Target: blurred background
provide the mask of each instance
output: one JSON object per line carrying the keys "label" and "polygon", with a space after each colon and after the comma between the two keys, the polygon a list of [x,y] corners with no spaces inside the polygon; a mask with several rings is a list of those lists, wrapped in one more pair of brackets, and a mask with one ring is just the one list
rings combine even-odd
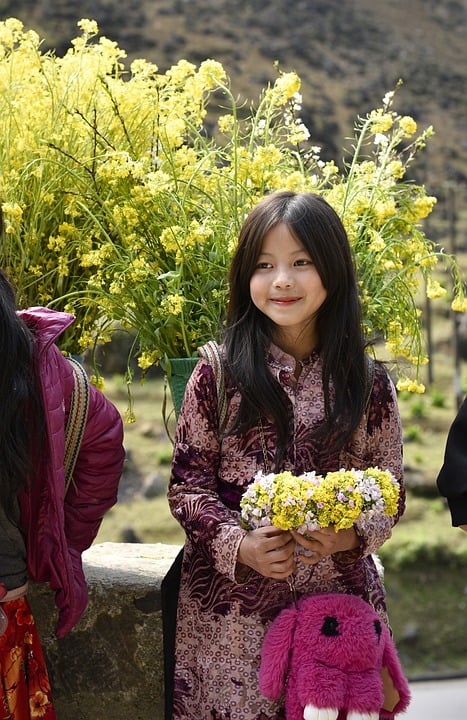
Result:
{"label": "blurred background", "polygon": [[[277,78],[276,62],[282,71],[296,70],[302,81],[303,106],[301,116],[315,143],[323,148],[322,158],[341,165],[346,146],[351,147],[355,119],[381,104],[382,97],[402,79],[396,102],[397,110],[414,118],[421,129],[433,124],[436,135],[412,167],[412,177],[439,200],[424,232],[448,252],[455,252],[465,272],[467,265],[467,43],[467,0],[345,0],[268,0],[121,0],[53,0],[0,0],[0,20],[16,16],[43,38],[43,47],[63,55],[78,32],[77,23],[81,18],[97,20],[101,34],[116,42],[126,54],[125,66],[138,57],[155,63],[161,72],[183,58],[197,65],[207,57],[220,61],[231,79],[233,92],[248,105],[266,84]],[[406,482],[409,490],[407,512],[381,553],[385,565],[389,608],[399,652],[406,671],[412,678],[467,674],[467,535],[450,527],[450,516],[436,489],[436,477],[442,462],[447,431],[467,390],[467,325],[465,316],[452,316],[448,303],[437,302],[433,309],[428,301],[421,306],[431,360],[422,379],[427,388],[425,395],[399,396],[404,428]],[[141,385],[135,381],[132,391],[137,423],[125,426],[127,459],[117,507],[106,517],[96,542],[104,541],[183,543],[183,535],[169,514],[165,496],[170,467],[173,414],[165,428],[162,416],[164,395],[171,404],[161,371],[153,371]],[[129,401],[123,378],[128,338],[117,336],[99,357],[108,393],[123,413]]]}

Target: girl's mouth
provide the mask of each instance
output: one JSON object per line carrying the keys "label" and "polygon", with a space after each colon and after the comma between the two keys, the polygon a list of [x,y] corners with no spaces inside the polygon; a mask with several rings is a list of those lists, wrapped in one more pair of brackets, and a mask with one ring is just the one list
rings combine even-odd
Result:
{"label": "girl's mouth", "polygon": [[279,304],[283,305],[292,304],[296,302],[301,299],[298,297],[285,297],[283,298],[271,298],[271,302],[276,303],[274,304]]}

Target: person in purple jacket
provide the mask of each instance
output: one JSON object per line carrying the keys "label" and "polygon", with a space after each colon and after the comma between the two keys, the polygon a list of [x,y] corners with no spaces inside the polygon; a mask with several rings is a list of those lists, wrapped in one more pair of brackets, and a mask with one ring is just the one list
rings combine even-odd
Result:
{"label": "person in purple jacket", "polygon": [[116,408],[91,384],[87,421],[73,475],[73,481],[65,494],[65,430],[74,384],[73,367],[55,344],[56,339],[74,321],[72,315],[40,307],[18,311],[13,287],[4,273],[0,271],[0,610],[0,697],[1,717],[17,720],[40,717],[44,720],[56,718],[46,666],[39,637],[27,599],[28,580],[48,582],[55,593],[55,602],[58,609],[57,637],[62,637],[75,626],[87,605],[87,587],[80,554],[93,543],[105,512],[115,504],[124,458],[122,420]]}
{"label": "person in purple jacket", "polygon": [[451,515],[452,527],[458,527],[467,532],[467,398],[465,398],[449,430],[445,448],[444,461],[437,479],[437,483],[440,494],[446,498]]}

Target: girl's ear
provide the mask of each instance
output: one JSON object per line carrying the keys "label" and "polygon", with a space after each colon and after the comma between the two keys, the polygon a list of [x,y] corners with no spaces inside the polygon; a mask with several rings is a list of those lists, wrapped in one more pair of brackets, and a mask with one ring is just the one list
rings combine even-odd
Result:
{"label": "girl's ear", "polygon": [[283,610],[272,623],[267,632],[263,642],[261,663],[259,671],[259,684],[260,690],[264,696],[272,700],[278,699],[284,691],[291,648],[293,641],[297,615],[297,610],[294,606]]}

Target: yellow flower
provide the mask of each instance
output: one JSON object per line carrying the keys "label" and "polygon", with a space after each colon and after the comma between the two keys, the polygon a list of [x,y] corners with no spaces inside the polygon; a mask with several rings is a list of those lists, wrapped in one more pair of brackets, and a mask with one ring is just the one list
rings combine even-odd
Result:
{"label": "yellow flower", "polygon": [[182,59],[166,71],[166,75],[174,85],[180,85],[184,83],[186,79],[194,75],[196,70],[196,66],[192,63],[184,59]]}
{"label": "yellow flower", "polygon": [[276,80],[273,87],[273,96],[279,105],[283,105],[292,98],[300,90],[301,84],[301,80],[295,72],[289,72],[283,73]]}
{"label": "yellow flower", "polygon": [[68,262],[66,257],[61,255],[58,259],[57,270],[59,278],[60,277],[67,277],[69,273]]}
{"label": "yellow flower", "polygon": [[413,135],[417,132],[417,123],[412,117],[408,116],[404,116],[399,119],[399,125],[401,129],[404,133],[405,137],[409,137]]}
{"label": "yellow flower", "polygon": [[176,316],[180,316],[182,313],[183,307],[186,301],[186,300],[182,295],[178,294],[171,294],[166,297],[162,302],[162,309],[167,312],[171,315]]}
{"label": "yellow flower", "polygon": [[399,392],[408,391],[406,392],[414,393],[423,394],[426,389],[423,383],[418,383],[408,378],[402,378],[397,382],[396,387]]}
{"label": "yellow flower", "polygon": [[136,58],[138,59],[133,60],[130,66],[131,77],[139,76],[142,78],[150,78],[158,72],[158,66],[155,64],[144,59]]}
{"label": "yellow flower", "polygon": [[371,231],[371,241],[368,246],[368,251],[376,253],[383,251],[386,246],[385,242],[382,236],[376,231]]}
{"label": "yellow flower", "polygon": [[391,160],[386,166],[387,175],[396,179],[401,179],[405,173],[405,169],[403,163],[398,159],[394,160]]}
{"label": "yellow flower", "polygon": [[430,277],[427,281],[426,295],[429,299],[433,299],[443,297],[447,294],[447,290],[441,286],[439,282],[434,279]]}
{"label": "yellow flower", "polygon": [[87,37],[92,37],[97,35],[99,31],[98,25],[96,21],[87,19],[82,19],[76,24]]}
{"label": "yellow flower", "polygon": [[452,300],[451,306],[452,310],[456,312],[467,312],[467,299],[464,297],[457,297]]}
{"label": "yellow flower", "polygon": [[102,391],[105,389],[105,384],[104,379],[100,374],[99,376],[95,375],[91,375],[90,380],[93,385],[98,389]]}
{"label": "yellow flower", "polygon": [[227,114],[219,116],[218,121],[218,125],[220,132],[224,134],[229,135],[233,132],[235,125],[235,117],[231,114]]}
{"label": "yellow flower", "polygon": [[415,221],[426,217],[432,212],[433,208],[437,201],[437,197],[423,195],[414,199],[407,211],[408,216]]}
{"label": "yellow flower", "polygon": [[397,211],[397,206],[394,198],[386,198],[377,202],[374,207],[375,219],[379,224],[383,224],[387,219],[396,215]]}
{"label": "yellow flower", "polygon": [[124,422],[127,424],[132,424],[136,423],[136,416],[133,410],[134,409],[127,409],[124,413]]}
{"label": "yellow flower", "polygon": [[392,128],[393,122],[393,117],[392,113],[388,112],[383,112],[382,108],[371,112],[370,114],[371,128],[371,132],[374,134],[381,134],[386,132]]}
{"label": "yellow flower", "polygon": [[207,59],[200,64],[198,73],[202,81],[204,82],[206,89],[211,89],[216,87],[223,83],[225,83],[227,79],[226,73],[221,63],[212,59]]}
{"label": "yellow flower", "polygon": [[23,216],[23,211],[21,207],[18,203],[10,203],[6,202],[1,205],[5,219],[10,219],[18,223],[20,222]]}
{"label": "yellow flower", "polygon": [[146,351],[142,352],[138,360],[138,365],[141,369],[146,370],[152,367],[156,362],[158,358],[158,352],[154,350],[153,352]]}

